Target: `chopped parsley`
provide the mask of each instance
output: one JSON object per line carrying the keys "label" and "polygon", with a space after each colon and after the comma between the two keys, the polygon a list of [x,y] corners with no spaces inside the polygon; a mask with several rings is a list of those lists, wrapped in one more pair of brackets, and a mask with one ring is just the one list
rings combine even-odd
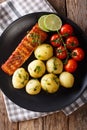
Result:
{"label": "chopped parsley", "polygon": [[30,33],[29,37],[33,38],[32,39],[32,43],[36,43],[40,44],[40,40],[41,41],[39,34],[38,36],[38,33]]}
{"label": "chopped parsley", "polygon": [[55,70],[57,70],[56,58],[54,58],[54,59],[53,63],[54,61],[53,68]]}
{"label": "chopped parsley", "polygon": [[59,81],[56,75],[55,77],[54,75],[53,79],[58,85],[59,83]]}
{"label": "chopped parsley", "polygon": [[36,69],[35,67],[34,72],[39,73],[41,71],[41,67],[40,66],[36,66]]}
{"label": "chopped parsley", "polygon": [[50,48],[50,45],[46,45],[47,48]]}
{"label": "chopped parsley", "polygon": [[35,86],[34,89],[34,91],[38,91],[37,90],[39,87],[40,86]]}

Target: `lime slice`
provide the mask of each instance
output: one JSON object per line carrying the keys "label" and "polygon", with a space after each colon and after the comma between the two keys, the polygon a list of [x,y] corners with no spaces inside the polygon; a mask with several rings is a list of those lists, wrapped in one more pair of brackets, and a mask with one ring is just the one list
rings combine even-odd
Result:
{"label": "lime slice", "polygon": [[50,15],[46,15],[44,19],[44,24],[46,29],[52,31],[57,31],[61,28],[62,24],[62,22],[60,18],[61,17],[56,16],[58,15],[52,14],[48,14]]}
{"label": "lime slice", "polygon": [[44,15],[40,17],[38,21],[38,25],[40,29],[44,31],[49,32],[45,27],[44,22],[44,20],[47,15]]}

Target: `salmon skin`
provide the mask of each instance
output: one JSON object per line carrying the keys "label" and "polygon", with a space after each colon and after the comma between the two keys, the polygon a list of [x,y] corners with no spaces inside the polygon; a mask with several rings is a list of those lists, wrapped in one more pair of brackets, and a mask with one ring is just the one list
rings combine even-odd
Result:
{"label": "salmon skin", "polygon": [[38,26],[38,24],[34,24],[36,25],[34,26],[33,27],[25,37],[24,37],[16,48],[4,64],[2,64],[1,69],[6,73],[9,75],[12,75],[16,69],[22,66],[25,61],[29,58],[32,53],[39,44],[44,42],[45,41],[47,37],[47,33],[41,30]]}

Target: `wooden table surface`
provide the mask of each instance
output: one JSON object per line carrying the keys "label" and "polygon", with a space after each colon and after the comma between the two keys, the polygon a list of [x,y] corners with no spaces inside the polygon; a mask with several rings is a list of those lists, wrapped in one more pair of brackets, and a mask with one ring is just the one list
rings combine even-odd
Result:
{"label": "wooden table surface", "polygon": [[[2,93],[0,91],[0,130],[87,130],[87,104],[83,106],[76,111],[74,113],[67,117],[63,112],[61,112],[44,117],[33,120],[27,121],[22,122],[14,123],[9,122],[7,115],[6,109],[5,106],[3,99]],[[48,0],[58,12],[64,16],[66,16],[71,19],[75,22],[87,33],[87,0]],[[0,2],[3,2],[5,0],[0,0]]]}

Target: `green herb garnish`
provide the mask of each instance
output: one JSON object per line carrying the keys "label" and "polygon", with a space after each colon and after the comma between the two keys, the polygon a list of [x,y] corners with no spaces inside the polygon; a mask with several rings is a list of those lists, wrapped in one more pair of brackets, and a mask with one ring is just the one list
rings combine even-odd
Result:
{"label": "green herb garnish", "polygon": [[40,66],[36,66],[36,69],[35,67],[34,72],[39,73],[41,71],[41,67]]}

